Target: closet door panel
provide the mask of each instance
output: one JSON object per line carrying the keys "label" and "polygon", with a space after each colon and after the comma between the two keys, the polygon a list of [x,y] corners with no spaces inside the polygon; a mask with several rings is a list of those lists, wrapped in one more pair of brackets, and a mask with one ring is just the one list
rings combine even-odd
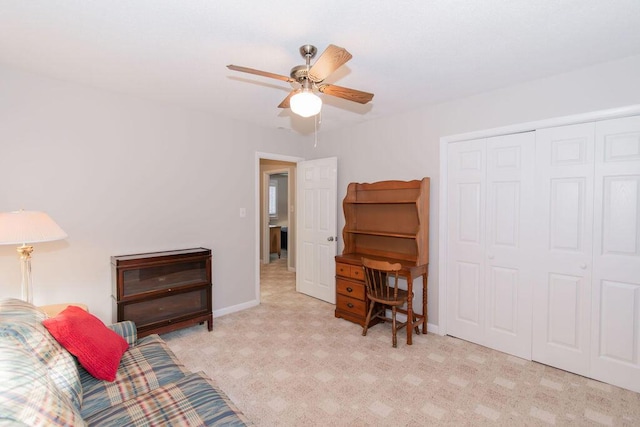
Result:
{"label": "closet door panel", "polygon": [[585,205],[585,200],[588,196],[586,192],[588,177],[574,177],[564,178],[560,177],[549,179],[550,189],[549,199],[548,238],[549,243],[548,248],[555,251],[565,251],[567,256],[584,253],[583,242],[585,238],[583,220],[585,216],[585,209],[591,209]]}
{"label": "closet door panel", "polygon": [[449,216],[447,220],[448,234],[448,292],[449,334],[483,345],[484,305],[484,261],[485,233],[484,229],[485,215],[485,139],[452,144],[449,148],[448,165],[449,174],[448,179],[448,208]]}
{"label": "closet door panel", "polygon": [[597,379],[640,392],[640,116],[599,122],[596,126],[594,253],[593,286],[593,301],[592,376]]}
{"label": "closet door panel", "polygon": [[583,346],[581,341],[582,337],[580,325],[582,326],[580,302],[582,290],[590,285],[584,281],[584,277],[549,273],[547,298],[546,302],[547,306],[547,343],[558,348],[562,348],[567,351],[579,353]]}
{"label": "closet door panel", "polygon": [[537,180],[536,199],[537,234],[533,298],[532,356],[534,360],[586,376],[589,372],[590,344],[593,204],[593,175],[594,123],[536,130],[536,176]]}
{"label": "closet door panel", "polygon": [[487,139],[486,208],[486,282],[485,302],[486,312],[485,337],[491,347],[526,359],[531,358],[531,244],[534,234],[532,228],[534,198],[533,193],[533,184],[535,141],[535,134],[531,132],[501,136]]}
{"label": "closet door panel", "polygon": [[481,326],[480,314],[481,314],[480,300],[479,295],[482,287],[481,276],[482,266],[477,263],[473,263],[458,261],[456,264],[456,275],[454,281],[457,291],[457,297],[455,300],[455,316],[457,320],[467,324],[467,328],[460,328],[463,330],[475,329]]}
{"label": "closet door panel", "polygon": [[510,336],[516,336],[521,329],[518,324],[519,311],[518,306],[519,292],[518,285],[520,281],[520,275],[517,269],[492,266],[488,266],[488,309],[489,315],[487,319],[487,326],[489,330],[496,334],[506,334]]}

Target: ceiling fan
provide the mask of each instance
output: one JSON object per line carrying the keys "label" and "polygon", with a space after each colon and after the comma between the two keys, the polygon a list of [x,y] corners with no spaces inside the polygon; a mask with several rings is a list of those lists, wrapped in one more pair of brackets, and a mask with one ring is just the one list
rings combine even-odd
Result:
{"label": "ceiling fan", "polygon": [[315,46],[307,44],[300,47],[300,54],[305,59],[306,64],[293,67],[290,72],[290,77],[245,67],[233,65],[227,65],[228,69],[276,79],[291,83],[296,83],[301,86],[295,89],[279,104],[277,108],[290,108],[295,113],[303,117],[310,117],[319,113],[323,102],[314,92],[318,92],[328,95],[334,96],[362,104],[366,104],[373,98],[374,94],[331,84],[322,83],[328,76],[353,57],[346,49],[330,44],[312,66],[311,59],[315,57],[317,50]]}

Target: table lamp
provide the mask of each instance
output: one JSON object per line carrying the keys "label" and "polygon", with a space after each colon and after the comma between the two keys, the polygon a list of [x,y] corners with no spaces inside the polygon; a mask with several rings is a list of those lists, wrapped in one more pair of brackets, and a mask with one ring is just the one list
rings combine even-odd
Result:
{"label": "table lamp", "polygon": [[20,256],[22,275],[22,299],[33,304],[31,269],[31,255],[33,248],[29,243],[35,243],[59,240],[66,238],[67,234],[45,213],[41,212],[20,210],[20,211],[0,213],[0,245],[17,244],[22,244],[17,249]]}

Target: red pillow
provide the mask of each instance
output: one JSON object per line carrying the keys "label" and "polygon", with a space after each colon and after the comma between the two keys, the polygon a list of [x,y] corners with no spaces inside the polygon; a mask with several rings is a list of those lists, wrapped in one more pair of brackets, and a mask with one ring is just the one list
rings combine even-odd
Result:
{"label": "red pillow", "polygon": [[78,359],[79,363],[92,375],[100,380],[114,381],[122,355],[127,350],[129,346],[125,339],[104,325],[101,320],[79,307],[69,306],[56,316],[52,318],[45,319],[42,323],[60,344]]}

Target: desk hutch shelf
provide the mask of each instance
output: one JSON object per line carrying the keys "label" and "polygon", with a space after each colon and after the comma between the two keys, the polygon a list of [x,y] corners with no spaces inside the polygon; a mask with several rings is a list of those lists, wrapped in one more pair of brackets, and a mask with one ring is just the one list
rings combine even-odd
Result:
{"label": "desk hutch shelf", "polygon": [[368,303],[364,289],[364,281],[361,261],[363,257],[401,263],[407,270],[407,274],[417,274],[422,271],[426,272],[429,256],[429,177],[421,180],[405,181],[383,181],[372,183],[350,183],[343,204],[345,224],[343,231],[344,249],[341,255],[336,256],[336,307],[335,316],[364,325]]}

